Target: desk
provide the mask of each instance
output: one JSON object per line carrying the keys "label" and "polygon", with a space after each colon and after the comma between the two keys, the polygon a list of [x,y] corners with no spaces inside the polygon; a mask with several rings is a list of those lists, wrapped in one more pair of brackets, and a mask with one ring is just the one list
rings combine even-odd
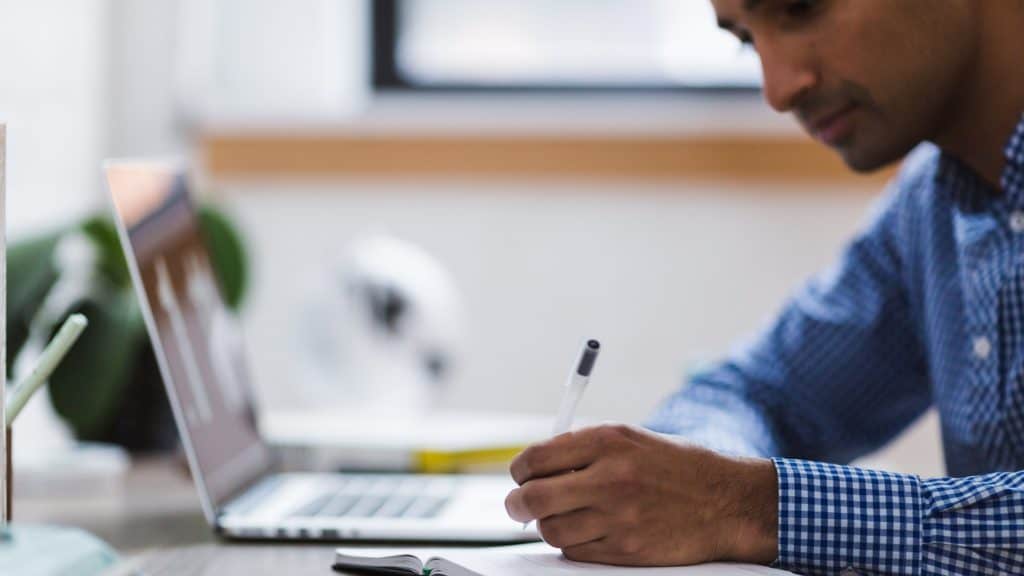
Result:
{"label": "desk", "polygon": [[55,495],[19,497],[15,486],[14,515],[18,522],[55,523],[83,528],[102,538],[124,556],[126,568],[138,568],[148,575],[211,576],[305,574],[336,574],[329,568],[333,557],[334,544],[228,544],[217,541],[203,517],[198,497],[183,461],[177,458],[164,457],[136,461],[125,479],[121,495],[100,497],[74,497]]}
{"label": "desk", "polygon": [[15,485],[14,515],[18,522],[54,523],[82,528],[104,539],[122,555],[125,561],[116,576],[135,574],[137,569],[148,576],[192,576],[311,575],[338,576],[330,567],[334,556],[335,543],[284,544],[262,543],[231,543],[217,540],[202,515],[199,500],[182,459],[166,458],[136,460],[125,478],[123,488],[118,496],[95,497],[52,494],[18,497]]}

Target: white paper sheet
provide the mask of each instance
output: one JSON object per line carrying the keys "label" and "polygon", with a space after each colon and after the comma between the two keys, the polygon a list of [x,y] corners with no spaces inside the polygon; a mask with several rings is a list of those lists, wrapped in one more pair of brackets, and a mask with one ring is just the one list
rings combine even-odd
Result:
{"label": "white paper sheet", "polygon": [[559,550],[542,542],[521,545],[478,548],[371,548],[348,547],[337,549],[346,554],[355,555],[380,556],[406,553],[415,555],[424,560],[433,557],[442,557],[486,576],[567,576],[572,575],[661,576],[784,576],[792,573],[758,565],[725,563],[716,563],[685,567],[662,567],[648,568],[626,567],[574,562],[564,558]]}

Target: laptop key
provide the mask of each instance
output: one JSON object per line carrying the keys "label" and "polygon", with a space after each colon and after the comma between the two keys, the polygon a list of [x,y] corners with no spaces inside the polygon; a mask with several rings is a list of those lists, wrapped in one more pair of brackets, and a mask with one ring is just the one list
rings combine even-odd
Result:
{"label": "laptop key", "polygon": [[448,496],[443,498],[436,498],[432,505],[426,509],[425,514],[423,517],[430,518],[437,516],[443,508],[447,505],[449,501]]}
{"label": "laptop key", "polygon": [[355,504],[359,499],[358,495],[342,493],[335,495],[327,505],[320,511],[319,516],[331,517],[344,516]]}
{"label": "laptop key", "polygon": [[296,508],[290,515],[293,517],[304,517],[315,516],[327,505],[333,495],[329,494],[322,494],[310,500]]}
{"label": "laptop key", "polygon": [[320,494],[297,507],[289,516],[308,517],[389,517],[430,518],[436,516],[449,500],[455,484],[449,480],[437,478],[429,480],[416,478],[399,480],[391,477],[366,475],[350,477],[348,481]]}
{"label": "laptop key", "polygon": [[436,516],[449,501],[449,497],[425,496],[420,496],[405,512],[402,517],[417,518],[432,518]]}
{"label": "laptop key", "polygon": [[373,494],[366,494],[357,501],[344,515],[350,517],[370,517],[384,504],[387,498],[385,495]]}
{"label": "laptop key", "polygon": [[417,499],[417,495],[405,494],[397,494],[390,497],[380,509],[374,515],[378,517],[393,518],[401,517],[412,505]]}

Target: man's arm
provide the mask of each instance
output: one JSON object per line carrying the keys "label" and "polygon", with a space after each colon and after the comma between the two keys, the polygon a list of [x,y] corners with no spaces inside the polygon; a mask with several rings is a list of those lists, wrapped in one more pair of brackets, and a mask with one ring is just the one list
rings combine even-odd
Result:
{"label": "man's arm", "polygon": [[848,567],[861,574],[913,575],[928,574],[1024,574],[1024,471],[960,478],[923,479],[919,477],[808,461],[778,458],[771,460],[726,456],[699,446],[677,442],[626,426],[601,426],[567,433],[530,447],[512,462],[511,475],[520,486],[505,499],[510,517],[520,521],[535,520],[543,538],[573,560],[626,565],[679,565],[721,560],[768,563],[803,574],[837,574]]}
{"label": "man's arm", "polygon": [[763,456],[782,456],[846,463],[885,444],[918,417],[931,403],[925,356],[912,306],[900,242],[905,233],[905,196],[915,191],[905,176],[881,199],[866,229],[853,240],[834,267],[811,281],[788,302],[774,321],[755,338],[734,350],[724,362],[691,378],[689,383],[663,403],[646,425],[653,430],[682,436],[723,452]]}
{"label": "man's arm", "polygon": [[[837,265],[797,294],[768,329],[718,367],[694,378],[692,383],[663,404],[649,426],[656,431],[685,436],[705,446],[732,454],[778,456],[846,462],[890,440],[931,404],[925,357],[908,291],[910,284],[901,255],[900,237],[913,237],[898,227],[906,225],[906,207],[899,206],[916,188],[906,172],[883,199],[866,229],[848,248]],[[520,520],[536,518],[543,537],[573,558],[631,564],[690,563],[718,559],[771,562],[766,545],[775,543],[780,558],[786,558],[787,544],[802,552],[814,542],[790,540],[802,520],[781,514],[766,502],[781,506],[790,497],[801,498],[804,491],[786,492],[785,460],[770,461],[732,457],[687,444],[618,429],[570,434],[532,447],[513,463],[512,475],[521,485],[506,500],[510,515]],[[850,511],[853,517],[869,515],[870,498]],[[777,478],[764,473],[780,466]]]}

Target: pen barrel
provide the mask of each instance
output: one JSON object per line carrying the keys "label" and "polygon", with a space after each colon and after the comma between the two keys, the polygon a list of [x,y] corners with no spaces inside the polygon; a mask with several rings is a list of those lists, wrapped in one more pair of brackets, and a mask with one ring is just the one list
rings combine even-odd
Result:
{"label": "pen barrel", "polygon": [[575,373],[569,380],[566,385],[553,428],[553,435],[561,434],[570,430],[574,417],[576,409],[587,383],[588,379]]}

